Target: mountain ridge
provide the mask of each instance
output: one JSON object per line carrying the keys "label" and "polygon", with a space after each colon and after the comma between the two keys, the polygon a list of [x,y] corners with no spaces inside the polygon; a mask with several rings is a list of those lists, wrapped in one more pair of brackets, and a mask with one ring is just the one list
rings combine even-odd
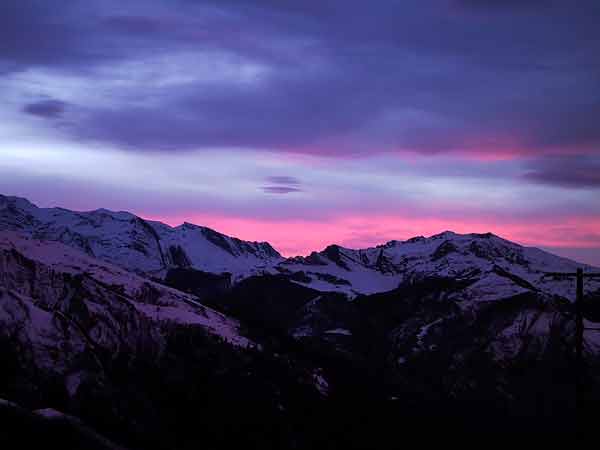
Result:
{"label": "mountain ridge", "polygon": [[467,278],[480,281],[472,297],[483,298],[491,292],[498,289],[515,294],[524,290],[538,289],[572,299],[571,286],[564,282],[548,282],[543,278],[544,272],[573,271],[579,267],[594,271],[592,266],[581,264],[534,247],[525,247],[489,232],[460,234],[447,230],[429,237],[417,236],[403,241],[393,240],[371,247],[355,249],[333,244],[306,256],[284,257],[267,242],[246,241],[226,235],[207,227],[186,222],[175,227],[156,221],[147,220],[126,211],[112,211],[102,208],[85,212],[72,211],[64,208],[39,208],[25,198],[0,196],[0,228],[25,233],[34,238],[58,241],[81,250],[90,255],[144,275],[166,280],[174,269],[197,271],[225,276],[231,285],[251,276],[270,274],[288,277],[291,281],[325,292],[339,292],[353,298],[359,295],[390,291],[409,279],[428,277]]}
{"label": "mountain ridge", "polygon": [[0,195],[0,229],[5,229],[24,232],[40,239],[56,240],[75,247],[93,256],[112,261],[131,270],[163,277],[169,266],[180,266],[193,265],[211,272],[231,272],[234,278],[254,273],[257,268],[282,259],[281,255],[267,242],[250,242],[224,235],[207,227],[186,223],[173,227],[161,222],[147,220],[128,212],[116,212],[101,208],[85,212],[72,211],[64,208],[40,208],[22,197],[9,197]]}
{"label": "mountain ridge", "polygon": [[170,225],[164,222],[158,220],[148,219],[125,210],[112,210],[103,207],[91,210],[74,210],[59,206],[45,207],[40,207],[26,198],[21,196],[0,194],[0,207],[2,201],[7,202],[10,200],[18,202],[40,210],[60,210],[71,213],[80,214],[99,214],[103,213],[114,217],[129,218],[138,218],[149,224],[156,224],[173,229],[179,229],[188,227],[205,229],[246,243],[270,246],[277,254],[285,259],[290,260],[298,258],[307,258],[313,253],[319,253],[324,251],[331,247],[338,247],[345,250],[366,250],[378,248],[384,248],[398,244],[412,243],[429,239],[435,239],[452,236],[494,237],[520,246],[526,248],[536,249],[560,258],[574,262],[586,267],[595,267],[595,266],[558,255],[552,253],[535,246],[528,246],[517,243],[494,233],[488,232],[457,233],[451,230],[445,230],[427,237],[422,235],[414,236],[404,240],[398,239],[392,239],[382,243],[366,247],[349,247],[342,244],[333,243],[329,244],[321,250],[313,250],[307,255],[298,255],[282,256],[280,252],[268,241],[257,241],[247,240],[221,233],[213,228],[185,221],[178,225]]}

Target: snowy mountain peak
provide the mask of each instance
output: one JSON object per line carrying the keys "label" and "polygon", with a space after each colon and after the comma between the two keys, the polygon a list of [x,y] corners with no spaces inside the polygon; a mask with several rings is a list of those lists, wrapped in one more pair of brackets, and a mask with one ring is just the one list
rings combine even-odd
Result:
{"label": "snowy mountain peak", "polygon": [[301,283],[319,290],[343,292],[351,296],[394,290],[402,283],[413,279],[436,278],[462,279],[472,283],[472,288],[463,291],[465,299],[484,299],[508,296],[532,289],[560,295],[571,299],[573,289],[569,282],[549,281],[543,277],[545,272],[573,271],[580,266],[589,271],[594,268],[532,248],[524,247],[491,233],[458,234],[451,231],[446,231],[427,238],[420,236],[403,241],[390,241],[383,245],[362,249],[348,249],[333,245],[318,253],[314,253],[306,258],[293,258],[281,263],[277,268],[284,273],[302,273],[295,278]]}
{"label": "snowy mountain peak", "polygon": [[[89,211],[89,215],[104,217],[108,217],[120,220],[134,220],[137,218],[134,214],[124,211],[114,211],[103,208]],[[69,210],[64,210],[67,211]]]}
{"label": "snowy mountain peak", "polygon": [[60,208],[39,208],[25,199],[0,196],[0,230],[12,230],[27,234],[35,238],[58,241],[83,251],[89,255],[118,265],[126,269],[163,278],[172,267],[186,267],[213,273],[231,273],[232,281],[254,274],[258,274],[282,260],[281,256],[269,243],[248,242],[227,236],[208,228],[188,223],[175,227],[171,227],[161,222],[147,221],[129,212],[118,212],[102,209],[85,212],[78,212]]}
{"label": "snowy mountain peak", "polygon": [[451,239],[457,236],[459,236],[458,234],[448,230],[442,232],[432,236],[429,238],[434,240],[441,239]]}

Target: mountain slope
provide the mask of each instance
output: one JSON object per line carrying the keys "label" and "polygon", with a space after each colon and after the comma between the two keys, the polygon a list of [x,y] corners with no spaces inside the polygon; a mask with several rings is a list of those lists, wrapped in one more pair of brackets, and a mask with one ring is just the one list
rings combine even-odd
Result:
{"label": "mountain slope", "polygon": [[153,282],[57,242],[35,240],[14,232],[0,232],[0,321],[5,331],[27,348],[37,366],[65,373],[77,372],[77,355],[87,348],[92,349],[101,348],[103,352],[117,353],[123,351],[136,352],[141,347],[151,346],[159,354],[164,339],[159,331],[159,324],[181,324],[199,327],[224,340],[243,347],[251,345],[250,341],[240,335],[238,322],[198,303],[195,297]]}
{"label": "mountain slope", "polygon": [[174,228],[159,222],[147,221],[128,212],[114,212],[103,209],[87,212],[75,212],[60,208],[38,208],[24,198],[0,196],[0,230],[14,230],[37,239],[55,240],[78,249],[90,255],[133,271],[163,278],[171,267],[188,267],[207,272],[232,274],[232,280],[258,273],[283,259],[268,243],[248,242],[226,236],[208,228],[186,223]]}

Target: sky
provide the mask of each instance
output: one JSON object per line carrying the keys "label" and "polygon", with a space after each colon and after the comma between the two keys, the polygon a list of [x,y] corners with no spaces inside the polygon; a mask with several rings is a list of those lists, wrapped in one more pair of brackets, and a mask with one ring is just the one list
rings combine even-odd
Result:
{"label": "sky", "polygon": [[457,232],[493,232],[512,240],[600,266],[600,3],[596,0],[381,0],[374,2],[347,0],[219,0],[87,1],[1,0],[0,11],[0,194],[23,196],[40,206],[60,206],[76,210],[122,209],[176,226],[185,221],[204,225],[247,240],[269,241],[284,255],[306,254],[332,243],[357,248],[449,230]]}

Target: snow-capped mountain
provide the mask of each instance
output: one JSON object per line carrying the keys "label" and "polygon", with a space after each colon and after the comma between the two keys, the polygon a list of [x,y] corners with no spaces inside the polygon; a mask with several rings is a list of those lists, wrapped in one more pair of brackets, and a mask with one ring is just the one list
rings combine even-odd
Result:
{"label": "snow-capped mountain", "polygon": [[[427,238],[417,237],[404,241],[392,241],[376,247],[355,250],[333,245],[304,257],[284,258],[268,243],[249,242],[230,237],[208,228],[187,223],[174,227],[158,222],[145,220],[128,212],[114,212],[103,209],[87,212],[75,212],[60,208],[39,208],[23,198],[0,196],[0,230],[13,230],[37,239],[58,241],[82,251],[89,255],[143,275],[164,279],[175,269],[186,269],[214,274],[226,274],[225,285],[234,284],[250,276],[269,273],[286,276],[292,281],[322,292],[340,292],[351,298],[393,290],[406,281],[432,277],[442,277],[469,281],[469,287],[455,295],[457,299],[466,302],[491,300],[530,291],[537,291],[572,299],[574,294],[572,282],[545,277],[546,272],[574,272],[578,266],[590,271],[594,268],[534,248],[524,247],[490,233],[461,235],[448,231]],[[600,288],[600,282],[590,281],[591,288]]]}
{"label": "snow-capped mountain", "polygon": [[[544,275],[548,272],[573,272],[579,267],[589,270],[595,269],[535,248],[524,247],[490,233],[482,234],[458,234],[447,231],[427,238],[418,237],[403,241],[392,241],[376,247],[354,250],[332,245],[321,252],[315,252],[307,257],[292,258],[280,263],[275,270],[289,275],[294,281],[321,291],[343,292],[351,296],[391,291],[406,281],[432,277],[448,278],[471,281],[470,287],[457,294],[457,300],[486,301],[530,291],[537,291],[569,298],[574,296],[573,282],[568,280],[557,280]],[[592,288],[600,288],[600,282],[589,281]]]}
{"label": "snow-capped mountain", "polygon": [[114,212],[103,209],[87,212],[76,212],[61,208],[39,208],[24,198],[0,196],[0,230],[12,230],[27,234],[34,238],[58,241],[83,251],[89,255],[136,272],[163,278],[171,267],[189,268],[212,273],[231,273],[232,281],[254,274],[260,273],[283,259],[268,243],[248,242],[227,236],[208,228],[185,223],[175,228],[156,221],[148,221],[127,212]]}

